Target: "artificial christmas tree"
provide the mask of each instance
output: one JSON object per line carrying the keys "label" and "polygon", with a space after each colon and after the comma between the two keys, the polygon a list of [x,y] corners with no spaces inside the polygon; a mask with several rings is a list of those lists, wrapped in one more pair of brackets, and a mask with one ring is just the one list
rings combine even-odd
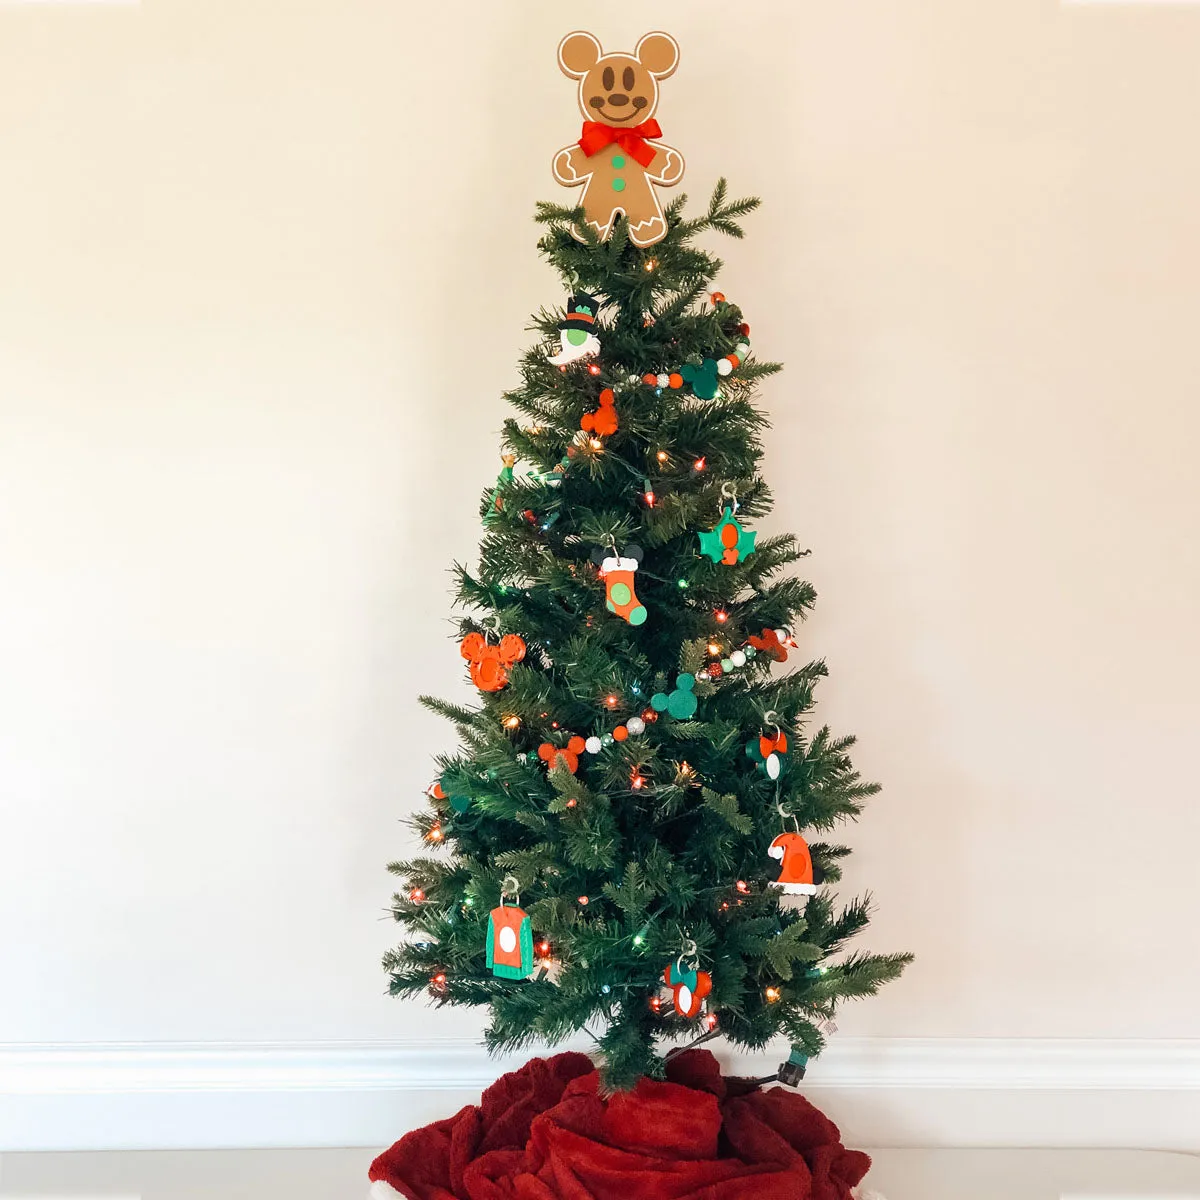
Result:
{"label": "artificial christmas tree", "polygon": [[[848,953],[845,945],[869,920],[865,900],[840,904],[817,884],[836,882],[846,846],[808,838],[856,816],[877,785],[862,781],[846,754],[854,739],[808,727],[822,661],[782,671],[798,623],[814,604],[814,588],[785,570],[806,556],[793,535],[761,535],[750,526],[771,511],[771,495],[759,471],[766,418],[753,401],[757,384],[780,368],[754,356],[743,311],[710,286],[722,264],[696,241],[711,231],[739,238],[757,199],[730,201],[720,181],[705,212],[685,218],[682,195],[660,213],[652,183],[678,180],[683,159],[653,145],[658,124],[647,120],[607,139],[587,127],[569,157],[575,176],[601,158],[612,190],[637,165],[638,232],[589,186],[587,210],[541,204],[539,248],[562,278],[567,310],[537,316],[538,341],[520,360],[521,383],[505,397],[520,416],[504,421],[504,470],[481,504],[484,527],[477,568],[457,567],[462,647],[481,701],[472,708],[425,697],[423,703],[456,725],[462,748],[440,759],[428,810],[412,822],[433,853],[390,865],[405,881],[393,911],[411,936],[385,960],[394,996],[430,995],[437,1004],[490,1005],[487,1046],[506,1051],[592,1033],[602,1076],[588,1086],[608,1095],[666,1078],[661,1043],[723,1036],[738,1047],[761,1048],[782,1035],[793,1048],[780,1076],[796,1083],[843,1000],[870,994],[901,972],[908,956]],[[679,48],[665,35],[646,35],[634,55],[604,55],[590,35],[573,34],[560,47],[560,63],[580,84],[580,107],[598,112],[592,89],[612,108],[619,85],[646,118],[657,104],[657,81],[674,70]]]}

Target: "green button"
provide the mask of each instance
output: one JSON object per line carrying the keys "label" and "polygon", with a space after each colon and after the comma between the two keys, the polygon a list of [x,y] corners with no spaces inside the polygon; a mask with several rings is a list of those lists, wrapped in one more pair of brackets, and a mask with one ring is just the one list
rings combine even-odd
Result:
{"label": "green button", "polygon": [[623,178],[616,178],[612,180],[612,186],[613,190],[620,192],[625,189],[626,183]]}
{"label": "green button", "polygon": [[616,169],[622,169],[625,165],[625,160],[624,156],[619,154],[613,156],[611,160],[612,166]]}

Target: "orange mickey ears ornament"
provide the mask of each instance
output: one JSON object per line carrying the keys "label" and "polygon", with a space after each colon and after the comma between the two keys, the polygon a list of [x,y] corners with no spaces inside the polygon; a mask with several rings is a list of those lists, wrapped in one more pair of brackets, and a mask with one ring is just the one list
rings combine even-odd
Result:
{"label": "orange mickey ears ornament", "polygon": [[646,33],[631,52],[604,52],[599,41],[589,32],[572,32],[563,39],[558,48],[558,62],[564,74],[578,81],[578,104],[584,120],[580,139],[557,152],[551,165],[555,179],[564,186],[584,188],[578,204],[584,209],[586,222],[600,240],[608,240],[619,216],[626,216],[630,241],[637,247],[647,247],[662,239],[668,230],[655,187],[677,185],[684,173],[684,161],[680,152],[660,142],[663,133],[655,116],[659,99],[659,81],[672,75],[679,61],[679,46],[673,38],[662,32]]}
{"label": "orange mickey ears ornament", "polygon": [[498,645],[490,645],[482,633],[472,632],[465,637],[460,646],[462,657],[468,661],[472,681],[482,691],[497,692],[508,684],[508,669],[525,657],[527,646],[519,635],[506,635],[501,638]]}
{"label": "orange mickey ears ornament", "polygon": [[[704,999],[712,992],[712,980],[710,974],[698,969],[698,963],[695,957],[696,943],[688,938],[684,953],[664,969],[663,976],[665,984],[672,990],[672,999],[676,1011],[680,1016],[690,1019],[698,1015],[701,1010]],[[690,966],[685,967],[683,960],[690,956]]]}

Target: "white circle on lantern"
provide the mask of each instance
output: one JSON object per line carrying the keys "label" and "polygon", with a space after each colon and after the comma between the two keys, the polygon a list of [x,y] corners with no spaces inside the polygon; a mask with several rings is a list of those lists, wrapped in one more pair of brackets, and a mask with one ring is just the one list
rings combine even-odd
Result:
{"label": "white circle on lantern", "polygon": [[737,667],[744,666],[747,660],[744,652],[740,650],[735,650],[730,655],[730,661]]}
{"label": "white circle on lantern", "polygon": [[585,749],[588,753],[593,754],[599,753],[602,745],[599,737],[595,736],[591,736],[586,739],[585,745]]}
{"label": "white circle on lantern", "polygon": [[782,770],[782,762],[779,756],[775,753],[771,753],[765,760],[765,768],[768,778],[775,780],[779,778]]}
{"label": "white circle on lantern", "polygon": [[626,722],[626,726],[630,734],[638,735],[644,732],[645,726],[644,720],[639,717],[632,717]]}
{"label": "white circle on lantern", "polygon": [[516,933],[511,926],[504,926],[500,931],[498,939],[500,949],[506,953],[511,953],[516,949],[517,941]]}
{"label": "white circle on lantern", "polygon": [[681,985],[677,990],[676,1006],[683,1015],[687,1015],[692,1006],[693,999],[693,995],[690,989],[685,985]]}
{"label": "white circle on lantern", "polygon": [[727,357],[718,361],[717,366],[718,373],[722,376],[726,376],[730,375],[733,369],[733,365]]}

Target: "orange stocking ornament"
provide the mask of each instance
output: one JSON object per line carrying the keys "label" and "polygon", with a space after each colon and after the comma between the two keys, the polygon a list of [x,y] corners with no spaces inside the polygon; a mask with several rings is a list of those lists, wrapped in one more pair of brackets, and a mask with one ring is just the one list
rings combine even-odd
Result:
{"label": "orange stocking ornament", "polygon": [[643,554],[639,547],[631,545],[626,547],[623,555],[618,555],[615,550],[600,562],[599,572],[606,585],[606,606],[608,610],[622,617],[631,625],[639,626],[645,622],[648,614],[635,592],[634,578]]}

